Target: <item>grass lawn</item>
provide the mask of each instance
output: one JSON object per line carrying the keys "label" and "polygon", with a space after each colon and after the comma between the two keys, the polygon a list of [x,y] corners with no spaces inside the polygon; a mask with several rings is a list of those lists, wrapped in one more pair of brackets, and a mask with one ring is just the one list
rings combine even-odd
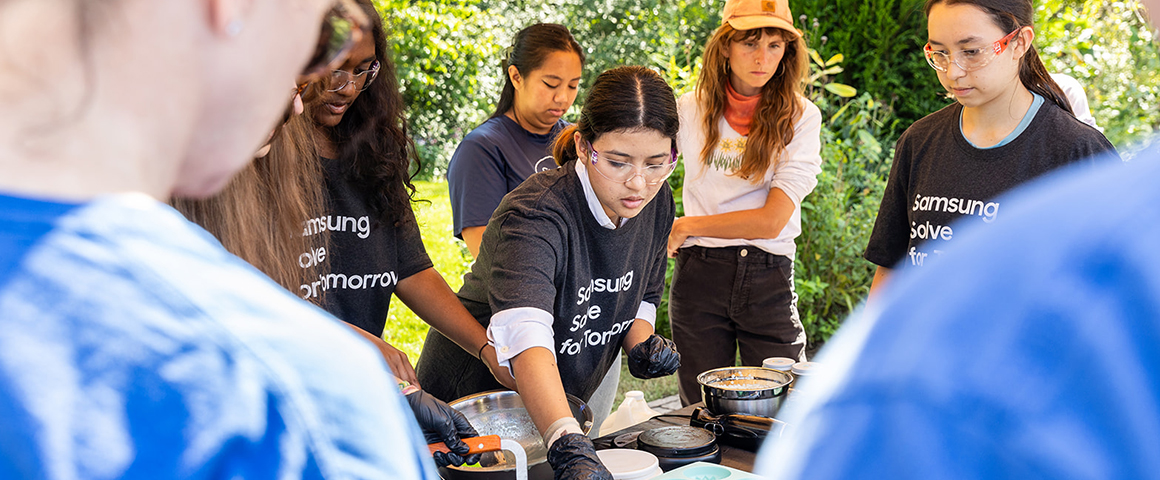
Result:
{"label": "grass lawn", "polygon": [[[469,268],[471,259],[464,243],[453,236],[451,213],[446,182],[416,182],[418,197],[428,201],[414,204],[414,209],[427,251],[437,271],[441,273],[453,290],[457,290],[462,284],[462,276]],[[421,320],[395,296],[392,301],[384,337],[386,341],[406,353],[413,363],[418,360],[429,326]],[[676,376],[647,380],[641,380],[631,376],[625,363],[622,368],[616,403],[620,402],[625,391],[642,390],[647,400],[653,400],[675,394],[677,390]]]}

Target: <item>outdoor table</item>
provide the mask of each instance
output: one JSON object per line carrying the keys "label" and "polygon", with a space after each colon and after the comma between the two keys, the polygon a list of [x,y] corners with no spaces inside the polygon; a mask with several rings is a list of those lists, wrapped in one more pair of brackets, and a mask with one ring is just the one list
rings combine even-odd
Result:
{"label": "outdoor table", "polygon": [[[651,419],[647,421],[600,437],[594,440],[594,444],[597,450],[615,448],[612,440],[621,435],[634,432],[640,432],[654,428],[676,425],[688,426],[690,422],[689,418],[696,407],[703,406],[703,403],[697,403]],[[722,456],[721,465],[748,472],[753,471],[756,454],[747,450],[726,445],[719,440],[718,444]]]}

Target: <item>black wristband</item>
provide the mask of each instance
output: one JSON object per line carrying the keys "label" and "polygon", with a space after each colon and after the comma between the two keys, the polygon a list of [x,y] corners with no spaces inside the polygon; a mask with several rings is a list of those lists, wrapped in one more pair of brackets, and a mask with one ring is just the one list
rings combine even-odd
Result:
{"label": "black wristband", "polygon": [[482,361],[484,360],[482,357],[482,351],[488,346],[488,342],[485,342],[480,348],[477,355],[477,358]]}

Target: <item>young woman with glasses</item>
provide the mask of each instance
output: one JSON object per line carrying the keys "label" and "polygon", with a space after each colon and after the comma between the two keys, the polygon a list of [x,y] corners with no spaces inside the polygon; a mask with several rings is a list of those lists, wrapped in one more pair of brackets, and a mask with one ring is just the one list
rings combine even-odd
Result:
{"label": "young woman with glasses", "polygon": [[793,280],[794,239],[801,233],[801,201],[814,189],[820,168],[820,111],[802,95],[806,72],[806,47],[785,1],[729,0],[724,7],[724,21],[705,47],[704,66],[695,91],[680,98],[682,125],[678,143],[686,161],[683,194],[685,216],[676,220],[668,244],[669,254],[677,258],[671,287],[670,318],[674,339],[681,350],[700,352],[687,358],[679,372],[681,400],[685,405],[700,401],[700,389],[695,376],[709,369],[734,365],[739,350],[743,365],[761,365],[765,357],[785,357],[804,360],[805,336],[796,308]]}
{"label": "young woman with glasses", "polygon": [[511,47],[506,50],[502,68],[505,80],[496,109],[489,119],[470,132],[458,146],[449,164],[447,176],[452,208],[454,234],[465,242],[472,256],[478,256],[479,246],[485,226],[503,197],[535,172],[556,168],[551,153],[552,142],[560,131],[569,124],[560,118],[570,109],[578,93],[585,57],[584,51],[565,26],[539,23],[524,28],[516,34]]}
{"label": "young woman with glasses", "polygon": [[[675,206],[666,180],[675,166],[675,145],[679,121],[673,92],[657,73],[642,67],[620,67],[602,73],[592,84],[577,124],[564,129],[555,143],[554,158],[562,167],[535,174],[506,196],[484,232],[479,256],[458,294],[460,301],[488,330],[489,344],[498,349],[500,363],[512,371],[523,402],[549,448],[548,458],[558,478],[610,478],[568,407],[565,392],[588,401],[621,349],[626,352],[631,373],[645,379],[673,373],[681,360],[671,342],[653,333],[656,307],[660,302],[666,268],[665,247]],[[421,380],[435,395],[448,399],[497,388],[485,365],[434,331],[424,346],[417,369]]]}
{"label": "young woman with glasses", "polygon": [[[143,0],[68,1],[0,0],[4,60],[0,62],[0,251],[0,465],[0,478],[436,478],[424,459],[427,453],[378,354],[330,317],[299,300],[228,253],[222,246],[161,202],[171,196],[206,197],[219,191],[263,143],[288,102],[288,89],[309,59],[306,72],[326,71],[358,31],[357,8],[324,0],[187,1],[157,2]],[[141,71],[166,71],[165,82],[140,82]]]}
{"label": "young woman with glasses", "polygon": [[878,266],[872,286],[872,295],[886,282],[892,269],[902,267],[919,268],[935,260],[963,227],[993,223],[1000,215],[1001,205],[995,199],[1003,192],[1050,171],[1115,149],[1100,132],[1075,118],[1065,94],[1047,72],[1034,47],[1033,6],[1032,0],[929,0],[924,7],[928,20],[928,41],[922,52],[943,86],[956,102],[912,124],[898,141],[889,179],[864,257]]}

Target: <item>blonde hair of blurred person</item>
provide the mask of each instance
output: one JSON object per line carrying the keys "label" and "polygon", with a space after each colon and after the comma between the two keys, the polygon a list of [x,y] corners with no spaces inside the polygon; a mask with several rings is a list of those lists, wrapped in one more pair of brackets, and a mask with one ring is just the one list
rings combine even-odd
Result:
{"label": "blonde hair of blurred person", "polygon": [[436,478],[427,451],[380,356],[335,320],[291,295],[230,254],[158,199],[211,197],[250,162],[286,107],[290,82],[341,57],[339,45],[350,45],[365,20],[343,0],[0,0],[0,221],[0,388],[0,478]]}
{"label": "blonde hair of blurred person", "polygon": [[301,297],[320,303],[321,297],[304,295],[300,290],[326,271],[315,259],[320,249],[325,250],[327,245],[325,231],[318,235],[303,235],[303,225],[312,215],[323,209],[322,172],[311,133],[313,127],[308,115],[292,115],[269,145],[268,152],[243,168],[225,188],[215,196],[204,199],[174,198],[170,203],[191,221],[200,225],[217,238],[227,250],[254,266],[285,288]]}

